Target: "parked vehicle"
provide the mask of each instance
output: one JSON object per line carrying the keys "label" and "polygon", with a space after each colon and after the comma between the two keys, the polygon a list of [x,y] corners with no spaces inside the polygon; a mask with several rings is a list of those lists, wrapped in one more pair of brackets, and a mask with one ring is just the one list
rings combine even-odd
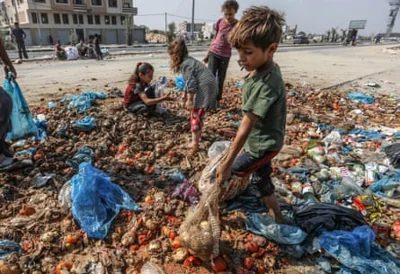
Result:
{"label": "parked vehicle", "polygon": [[309,41],[307,37],[303,36],[295,36],[293,39],[293,44],[309,44]]}

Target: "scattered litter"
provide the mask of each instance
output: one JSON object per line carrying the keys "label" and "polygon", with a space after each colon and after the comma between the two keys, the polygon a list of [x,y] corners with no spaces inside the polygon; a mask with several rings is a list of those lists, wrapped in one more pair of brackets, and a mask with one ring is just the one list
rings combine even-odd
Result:
{"label": "scattered litter", "polygon": [[356,102],[359,102],[367,104],[371,104],[375,102],[375,100],[373,96],[367,95],[363,93],[355,92],[351,92],[353,93],[349,93],[348,96],[350,99]]}
{"label": "scattered litter", "polygon": [[33,177],[32,184],[33,187],[38,188],[45,186],[48,182],[54,178],[55,178],[56,174],[55,173],[51,173],[51,174],[44,175],[38,174]]}
{"label": "scattered litter", "polygon": [[92,167],[90,163],[82,163],[79,167],[79,173],[71,179],[72,191],[71,190],[72,206],[72,213],[74,217],[81,226],[82,229],[87,233],[90,238],[101,239],[106,237],[112,222],[121,209],[139,211],[140,207],[118,186],[112,183],[110,178],[96,168]]}

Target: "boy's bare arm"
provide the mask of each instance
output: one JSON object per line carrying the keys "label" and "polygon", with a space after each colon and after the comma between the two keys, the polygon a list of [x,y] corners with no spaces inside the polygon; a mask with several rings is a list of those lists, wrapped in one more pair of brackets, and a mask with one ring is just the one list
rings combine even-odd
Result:
{"label": "boy's bare arm", "polygon": [[221,184],[225,181],[229,179],[231,175],[231,167],[235,159],[242,149],[250,133],[256,122],[259,117],[252,113],[249,112],[244,115],[236,136],[229,150],[227,157],[223,163],[219,168],[217,172],[217,182]]}

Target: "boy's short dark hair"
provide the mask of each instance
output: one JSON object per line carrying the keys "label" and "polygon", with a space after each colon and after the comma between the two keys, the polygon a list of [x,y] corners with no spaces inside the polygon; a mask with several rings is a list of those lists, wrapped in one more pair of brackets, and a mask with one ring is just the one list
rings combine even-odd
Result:
{"label": "boy's short dark hair", "polygon": [[272,43],[279,43],[282,35],[282,28],[285,23],[284,14],[280,13],[275,10],[271,9],[266,6],[258,7],[253,6],[245,11],[242,17],[230,34],[229,41],[234,48],[241,48],[246,43],[252,41],[256,47],[266,50]]}
{"label": "boy's short dark hair", "polygon": [[226,0],[222,6],[222,10],[227,9],[232,9],[236,11],[234,12],[237,12],[239,8],[239,5],[237,1],[235,0],[227,0],[227,2]]}

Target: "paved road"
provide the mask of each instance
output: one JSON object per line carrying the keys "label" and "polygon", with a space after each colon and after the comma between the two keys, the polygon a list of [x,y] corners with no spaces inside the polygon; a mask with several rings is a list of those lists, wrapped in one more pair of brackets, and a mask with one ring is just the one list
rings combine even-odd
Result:
{"label": "paved road", "polygon": [[[133,47],[126,48],[122,47],[110,47],[108,48],[111,55],[139,54],[154,53],[161,53],[166,52],[166,46],[157,46],[151,45],[153,46]],[[341,45],[337,45],[327,44],[329,45],[321,44],[299,45],[287,44],[283,44],[279,47],[281,51],[285,51],[294,49],[299,50],[305,50],[305,48],[317,48],[324,47],[329,48],[338,47],[342,47]],[[30,59],[45,58],[54,55],[53,50],[49,48],[32,48],[28,50],[28,55]],[[207,50],[209,46],[189,46],[189,51],[203,51]],[[8,53],[11,59],[17,59],[19,58],[17,50],[9,50]]]}
{"label": "paved road", "polygon": [[[139,54],[162,53],[166,53],[166,47],[162,45],[154,45],[138,47],[131,47],[117,46],[113,45],[108,48],[111,55],[130,55]],[[340,48],[344,47],[340,44],[323,44],[320,43],[316,44],[302,45],[284,44],[280,44],[279,52],[300,51],[312,49],[319,50],[323,48],[327,49],[332,48]],[[48,59],[55,55],[52,49],[47,47],[45,48],[35,48],[31,47],[33,48],[28,49],[28,55],[30,59]],[[189,46],[189,50],[193,52],[196,51],[206,51],[210,46]],[[17,59],[19,58],[17,50],[9,50],[8,53],[11,59]],[[373,43],[365,42],[358,45],[357,47],[371,46]]]}

